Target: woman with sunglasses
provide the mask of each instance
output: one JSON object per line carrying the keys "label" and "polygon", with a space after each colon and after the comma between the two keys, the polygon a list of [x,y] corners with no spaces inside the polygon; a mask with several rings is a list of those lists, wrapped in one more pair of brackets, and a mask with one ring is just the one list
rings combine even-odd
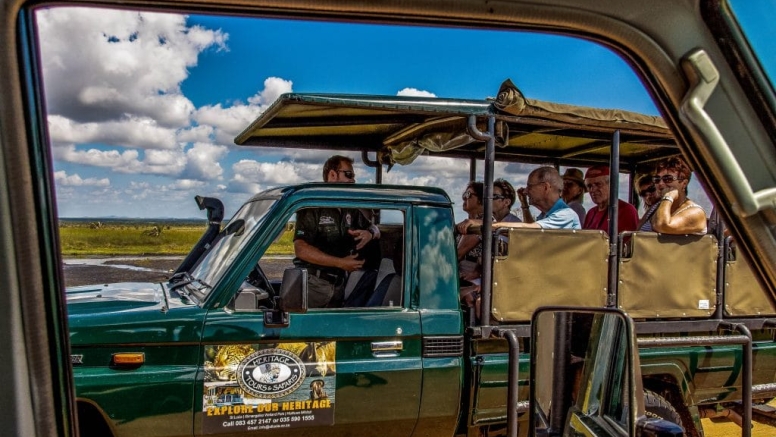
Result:
{"label": "woman with sunglasses", "polygon": [[[459,276],[462,281],[460,291],[461,299],[469,306],[474,306],[479,285],[478,281],[481,275],[479,265],[482,249],[481,239],[478,235],[459,232],[456,240],[459,265]],[[473,220],[481,220],[484,212],[483,200],[484,194],[484,182],[470,181],[467,186],[462,196],[463,203],[462,208],[468,215],[468,219],[456,225],[457,228],[465,227]]]}
{"label": "woman with sunglasses", "polygon": [[657,168],[656,175],[653,180],[657,189],[661,196],[656,209],[651,219],[652,229],[656,232],[667,234],[687,234],[704,235],[707,230],[707,223],[705,211],[697,204],[687,197],[687,189],[691,176],[691,171],[685,162],[681,158],[675,157],[661,162]]}
{"label": "woman with sunglasses", "polygon": [[638,179],[635,187],[640,197],[642,198],[645,212],[639,221],[637,229],[640,231],[653,231],[651,223],[651,219],[658,206],[659,194],[655,185],[654,180],[655,175],[651,173],[643,175]]}

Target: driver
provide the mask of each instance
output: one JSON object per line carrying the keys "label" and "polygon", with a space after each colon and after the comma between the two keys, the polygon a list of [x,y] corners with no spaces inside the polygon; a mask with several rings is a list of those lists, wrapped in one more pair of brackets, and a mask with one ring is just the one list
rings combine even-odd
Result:
{"label": "driver", "polygon": [[[294,239],[295,258],[294,265],[306,268],[308,272],[308,308],[341,307],[344,297],[344,287],[348,273],[363,268],[364,262],[357,252],[363,248],[371,241],[380,237],[379,230],[365,215],[368,211],[338,208],[306,208],[298,211]],[[327,160],[323,169],[323,178],[326,183],[355,183],[355,174],[353,170],[353,160],[336,154]]]}

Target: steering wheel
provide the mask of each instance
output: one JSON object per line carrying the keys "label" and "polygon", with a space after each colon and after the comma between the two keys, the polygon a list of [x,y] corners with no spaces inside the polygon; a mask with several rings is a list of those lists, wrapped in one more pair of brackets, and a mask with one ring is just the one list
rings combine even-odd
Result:
{"label": "steering wheel", "polygon": [[259,263],[257,263],[249,274],[247,280],[250,284],[260,289],[267,291],[271,295],[269,296],[274,296],[274,290],[271,283],[263,271]]}

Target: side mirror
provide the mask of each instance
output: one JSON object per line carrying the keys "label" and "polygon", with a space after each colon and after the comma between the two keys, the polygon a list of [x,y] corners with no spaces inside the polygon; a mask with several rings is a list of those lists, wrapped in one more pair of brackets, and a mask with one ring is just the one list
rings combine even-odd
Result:
{"label": "side mirror", "polygon": [[674,423],[661,419],[649,419],[645,416],[644,399],[638,352],[632,319],[617,309],[541,308],[534,313],[532,324],[530,395],[530,428],[534,436],[587,435],[673,436],[683,436],[683,429]]}
{"label": "side mirror", "polygon": [[291,268],[285,270],[283,276],[279,293],[279,309],[284,312],[293,313],[306,313],[308,308],[308,273],[306,269],[302,268]]}
{"label": "side mirror", "polygon": [[308,297],[308,273],[306,269],[302,268],[291,268],[285,270],[283,276],[277,300],[277,310],[269,311],[265,312],[265,325],[270,326],[288,326],[289,322],[288,313],[306,313],[308,308],[307,295]]}

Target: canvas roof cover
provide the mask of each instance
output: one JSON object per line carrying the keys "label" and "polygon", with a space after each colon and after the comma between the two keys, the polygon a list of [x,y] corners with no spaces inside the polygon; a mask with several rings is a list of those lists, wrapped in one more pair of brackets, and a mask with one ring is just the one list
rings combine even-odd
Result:
{"label": "canvas roof cover", "polygon": [[555,163],[562,165],[589,165],[608,162],[613,132],[620,129],[620,165],[636,165],[679,153],[672,134],[661,118],[621,110],[601,109],[541,101],[525,97],[508,79],[502,84],[496,99],[470,100],[438,98],[331,94],[284,94],[235,139],[236,144],[248,146],[343,150],[377,152],[379,160],[385,164],[408,164],[422,154],[457,157],[482,158],[485,143],[472,137],[467,130],[468,117],[475,116],[478,129],[483,132],[487,131],[487,117],[493,115],[496,120],[496,159],[504,161]]}

